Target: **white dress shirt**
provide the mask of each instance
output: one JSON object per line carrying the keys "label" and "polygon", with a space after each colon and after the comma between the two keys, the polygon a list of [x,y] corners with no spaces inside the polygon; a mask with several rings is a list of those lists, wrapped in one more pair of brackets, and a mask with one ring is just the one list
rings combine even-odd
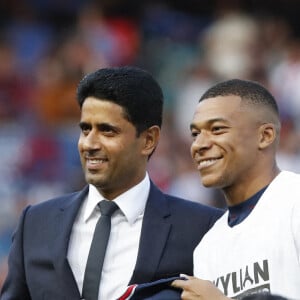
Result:
{"label": "white dress shirt", "polygon": [[[147,173],[145,178],[138,184],[113,200],[120,208],[112,215],[111,224],[111,231],[103,267],[101,279],[98,299],[105,300],[117,299],[126,289],[132,275],[136,263],[144,211],[148,197],[150,188],[150,181]],[[104,199],[93,185],[89,185],[89,193],[79,211],[73,226],[68,249],[68,260],[78,286],[80,293],[82,290],[84,274],[88,256],[96,224],[100,216],[100,211],[97,205],[100,201]]]}

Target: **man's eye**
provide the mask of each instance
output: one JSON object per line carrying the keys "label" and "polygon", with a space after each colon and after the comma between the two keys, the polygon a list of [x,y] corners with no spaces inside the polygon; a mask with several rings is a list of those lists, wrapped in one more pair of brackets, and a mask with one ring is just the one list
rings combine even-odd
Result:
{"label": "man's eye", "polygon": [[100,131],[105,134],[110,135],[114,135],[117,131],[113,126],[105,125],[101,125],[99,128]]}
{"label": "man's eye", "polygon": [[86,134],[90,131],[90,127],[86,125],[80,125],[81,132],[85,134]]}
{"label": "man's eye", "polygon": [[199,134],[199,132],[193,131],[191,133],[191,137],[194,138],[196,138]]}
{"label": "man's eye", "polygon": [[115,131],[111,128],[102,128],[104,129],[101,131],[109,133],[111,132],[113,132]]}

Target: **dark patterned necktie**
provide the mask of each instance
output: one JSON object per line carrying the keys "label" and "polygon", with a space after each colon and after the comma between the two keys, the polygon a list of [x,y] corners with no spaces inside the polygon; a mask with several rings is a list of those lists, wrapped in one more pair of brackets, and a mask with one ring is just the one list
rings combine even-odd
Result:
{"label": "dark patterned necktie", "polygon": [[84,276],[82,296],[85,300],[98,300],[99,287],[101,276],[103,264],[110,233],[111,227],[111,216],[118,208],[117,204],[112,201],[102,200],[98,205],[101,212],[101,216],[97,222],[90,249]]}

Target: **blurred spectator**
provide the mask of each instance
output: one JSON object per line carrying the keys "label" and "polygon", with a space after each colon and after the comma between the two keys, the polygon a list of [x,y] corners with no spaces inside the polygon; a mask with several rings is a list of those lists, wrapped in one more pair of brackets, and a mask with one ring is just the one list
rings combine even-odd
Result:
{"label": "blurred spectator", "polygon": [[24,201],[23,205],[35,203],[40,199],[39,194],[43,194],[43,197],[50,198],[63,191],[62,183],[65,179],[63,178],[64,168],[61,149],[57,139],[52,133],[40,127],[37,131],[27,137],[24,141],[22,154],[19,158],[17,175],[18,183],[15,187],[23,196],[20,200]]}
{"label": "blurred spectator", "polygon": [[258,45],[258,35],[259,29],[256,20],[252,17],[248,15],[233,11],[229,11],[214,22],[206,31],[204,40],[205,44],[205,58],[207,61],[210,68],[217,78],[250,78],[255,69],[258,57],[256,49]]}
{"label": "blurred spectator", "polygon": [[0,43],[0,123],[7,122],[15,122],[17,118],[25,118],[26,113],[28,109],[28,101],[30,93],[30,82],[25,78],[23,78],[22,69],[18,68],[15,54],[14,49],[7,41],[3,39]]}
{"label": "blurred spectator", "polygon": [[208,87],[211,86],[215,79],[206,65],[200,65],[195,64],[195,66],[186,69],[183,73],[182,80],[177,84],[176,89],[176,94],[174,98],[174,104],[172,112],[173,113],[174,127],[176,129],[176,133],[186,144],[190,144],[191,140],[190,127],[190,123],[196,106],[201,96]]}
{"label": "blurred spectator", "polygon": [[279,106],[283,116],[291,117],[296,123],[298,130],[300,129],[300,92],[299,88],[300,82],[300,39],[293,39],[288,44],[285,49],[285,55],[280,63],[274,66],[271,74],[270,75],[270,83],[279,103]]}
{"label": "blurred spectator", "polygon": [[76,86],[80,78],[85,71],[86,65],[85,66],[86,60],[82,60],[84,56],[89,57],[89,52],[84,45],[75,39],[69,39],[67,38],[54,53],[45,56],[43,61],[37,64],[35,82],[36,83],[35,88],[32,93],[31,102],[37,122],[41,122],[46,126],[55,126],[64,125],[78,120],[79,114],[79,110],[74,100],[76,91]]}
{"label": "blurred spectator", "polygon": [[83,10],[79,13],[77,23],[77,30],[84,42],[90,50],[92,55],[96,56],[101,55],[104,63],[110,65],[125,65],[134,63],[139,48],[140,40],[138,27],[134,20],[128,17],[114,16],[115,17],[110,16],[108,17],[104,16],[101,6],[96,3],[92,3],[85,6]]}
{"label": "blurred spectator", "polygon": [[4,33],[15,53],[15,58],[19,72],[24,76],[31,76],[34,72],[34,68],[36,63],[41,60],[44,54],[51,45],[53,37],[53,31],[51,25],[38,18],[33,8],[24,1],[20,1],[17,5],[14,6],[14,17],[6,24]]}
{"label": "blurred spectator", "polygon": [[296,172],[296,173],[300,173],[300,133],[297,129],[293,120],[294,119],[283,119],[282,124],[281,136],[280,143],[277,155],[278,160],[278,164],[280,168]]}

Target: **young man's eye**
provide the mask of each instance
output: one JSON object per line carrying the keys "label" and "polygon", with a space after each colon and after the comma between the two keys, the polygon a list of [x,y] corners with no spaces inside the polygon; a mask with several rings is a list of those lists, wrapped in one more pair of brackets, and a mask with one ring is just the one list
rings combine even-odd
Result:
{"label": "young man's eye", "polygon": [[211,129],[214,131],[217,131],[222,129],[223,128],[219,126],[215,126]]}
{"label": "young man's eye", "polygon": [[191,132],[191,136],[194,140],[199,134],[199,132],[197,131],[193,131]]}
{"label": "young man's eye", "polygon": [[221,133],[225,131],[226,127],[222,126],[216,126],[212,127],[212,132],[215,133]]}

